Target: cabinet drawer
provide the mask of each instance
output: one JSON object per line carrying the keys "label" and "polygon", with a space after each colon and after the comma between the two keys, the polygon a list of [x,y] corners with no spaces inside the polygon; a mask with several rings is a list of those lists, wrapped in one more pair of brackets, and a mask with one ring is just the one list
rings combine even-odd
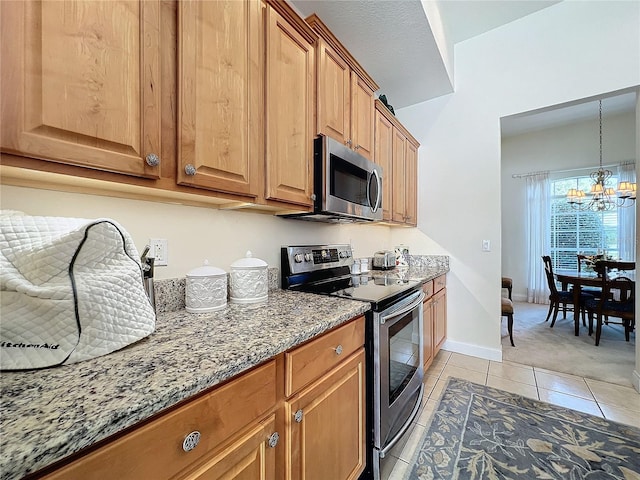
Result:
{"label": "cabinet drawer", "polygon": [[434,294],[434,282],[431,280],[423,284],[423,290],[425,294],[425,301]]}
{"label": "cabinet drawer", "polygon": [[354,352],[364,345],[364,337],[365,317],[361,316],[355,320],[323,335],[292,351],[285,353],[286,376],[285,395],[289,396],[334,367]]}
{"label": "cabinet drawer", "polygon": [[438,292],[446,286],[446,274],[438,277],[433,280],[434,286],[434,292]]}
{"label": "cabinet drawer", "polygon": [[[168,478],[222,446],[235,433],[272,409],[276,402],[276,373],[275,360],[264,365],[195,400],[152,421],[49,475],[45,479],[92,479],[99,480],[107,478],[128,479],[157,479]],[[188,434],[195,431],[200,432],[200,440],[196,447],[186,453],[183,449],[183,441]]]}

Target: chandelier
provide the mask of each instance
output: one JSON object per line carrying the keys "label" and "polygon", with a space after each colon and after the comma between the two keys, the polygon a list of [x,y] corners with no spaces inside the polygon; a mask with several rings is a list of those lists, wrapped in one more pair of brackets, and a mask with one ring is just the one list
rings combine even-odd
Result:
{"label": "chandelier", "polygon": [[637,187],[635,182],[620,182],[617,191],[611,187],[607,187],[607,182],[612,176],[612,171],[603,168],[602,155],[602,100],[599,100],[599,142],[600,150],[598,170],[589,174],[593,182],[588,196],[583,190],[572,188],[567,192],[567,200],[571,207],[578,210],[589,210],[600,211],[611,210],[618,207],[626,207],[634,205],[636,198]]}

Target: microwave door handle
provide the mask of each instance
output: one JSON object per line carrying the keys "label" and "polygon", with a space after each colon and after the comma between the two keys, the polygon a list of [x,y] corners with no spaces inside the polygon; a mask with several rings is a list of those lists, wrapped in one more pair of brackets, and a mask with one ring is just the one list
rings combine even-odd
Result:
{"label": "microwave door handle", "polygon": [[[368,203],[373,213],[375,213],[378,209],[380,205],[382,191],[381,193],[381,180],[379,176],[377,171],[374,169],[369,179],[369,184],[367,190],[367,195]],[[375,176],[377,188],[377,196],[374,204],[372,205],[370,194],[371,188],[371,182]]]}

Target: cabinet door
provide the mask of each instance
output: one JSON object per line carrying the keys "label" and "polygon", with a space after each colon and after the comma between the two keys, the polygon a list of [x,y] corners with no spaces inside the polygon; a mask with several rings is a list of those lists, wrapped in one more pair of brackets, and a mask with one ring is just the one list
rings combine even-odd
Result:
{"label": "cabinet door", "polygon": [[416,145],[415,145],[407,139],[406,145],[405,168],[405,174],[406,178],[405,182],[406,188],[405,201],[406,223],[415,226],[417,225],[417,190],[418,174],[417,170],[418,154]]}
{"label": "cabinet door", "polygon": [[324,40],[320,39],[318,45],[318,67],[317,74],[318,88],[317,111],[317,133],[326,135],[344,144],[348,144],[351,137],[350,127],[351,123],[350,70],[348,65]]}
{"label": "cabinet door", "polygon": [[434,357],[434,317],[433,300],[428,298],[423,304],[423,341],[424,345],[423,349],[424,355],[424,368],[425,372],[432,362]]}
{"label": "cabinet door", "polygon": [[382,114],[376,110],[375,115],[375,146],[374,150],[375,156],[375,162],[383,168],[382,193],[383,220],[391,220],[392,216],[392,199],[391,195],[393,182],[393,171],[392,167],[393,151],[393,127],[390,121]]}
{"label": "cabinet door", "polygon": [[312,188],[313,132],[314,102],[314,47],[292,26],[277,12],[269,7],[267,41],[267,68],[266,103],[267,107],[266,128],[267,135],[266,168],[266,198],[310,207]]}
{"label": "cabinet door", "polygon": [[160,33],[160,1],[118,0],[101,2],[45,0],[41,1],[2,1],[1,6],[2,135],[1,144],[3,151],[68,164],[144,177],[158,178],[160,170],[152,157],[146,162],[147,154],[160,155],[160,65],[159,61]]}
{"label": "cabinet door", "polygon": [[282,448],[279,444],[269,440],[275,432],[276,423],[274,414],[264,421],[256,425],[238,438],[212,458],[188,474],[179,476],[180,480],[274,480],[276,475],[276,448]]}
{"label": "cabinet door", "polygon": [[197,187],[249,196],[257,196],[263,169],[263,106],[263,56],[261,52],[263,41],[263,10],[260,0],[238,1],[232,0],[209,2],[186,0],[179,2],[179,100],[178,183]]}
{"label": "cabinet door", "polygon": [[352,71],[351,78],[351,126],[352,148],[369,160],[373,160],[374,150],[374,93],[356,73]]}
{"label": "cabinet door", "polygon": [[434,333],[434,356],[439,351],[446,337],[446,325],[447,321],[446,308],[446,288],[436,293],[433,298]]}
{"label": "cabinet door", "polygon": [[405,223],[406,212],[405,208],[406,202],[406,193],[405,195],[406,183],[405,158],[406,154],[406,138],[402,132],[394,128],[393,141],[393,164],[392,221]]}
{"label": "cabinet door", "polygon": [[364,350],[360,348],[359,352],[287,402],[285,406],[289,434],[287,480],[321,480],[332,479],[349,480],[357,478],[364,469],[365,461],[365,363]]}

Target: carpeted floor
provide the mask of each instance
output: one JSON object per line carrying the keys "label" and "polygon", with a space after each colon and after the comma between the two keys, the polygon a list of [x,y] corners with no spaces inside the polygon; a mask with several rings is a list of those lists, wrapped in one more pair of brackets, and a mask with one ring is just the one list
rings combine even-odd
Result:
{"label": "carpeted floor", "polygon": [[631,334],[630,342],[625,342],[623,326],[618,325],[603,325],[600,346],[595,347],[595,334],[589,337],[588,328],[581,325],[579,337],[574,336],[573,312],[567,312],[567,319],[562,319],[562,311],[553,328],[549,328],[551,321],[545,322],[548,306],[517,302],[514,305],[514,323],[513,332],[515,347],[510,345],[506,327],[506,319],[503,319],[502,336],[503,360],[585,377],[625,386],[632,386],[631,378],[635,364],[635,346],[636,336],[635,332]]}
{"label": "carpeted floor", "polygon": [[640,479],[640,429],[620,424],[596,417],[452,377],[446,387],[428,428],[419,443],[404,480],[451,479],[583,479]]}

